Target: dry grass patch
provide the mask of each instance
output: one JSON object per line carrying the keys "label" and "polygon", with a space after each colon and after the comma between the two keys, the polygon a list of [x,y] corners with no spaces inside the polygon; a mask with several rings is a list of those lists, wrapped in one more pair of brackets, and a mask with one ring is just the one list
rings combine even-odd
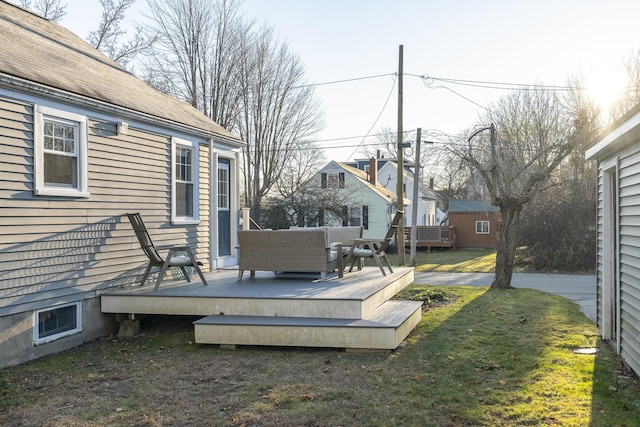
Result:
{"label": "dry grass patch", "polygon": [[[65,353],[0,371],[0,425],[25,426],[329,426],[413,425],[418,426],[534,425],[580,426],[593,425],[640,426],[640,389],[635,377],[624,370],[609,346],[598,341],[596,327],[567,299],[525,289],[490,290],[479,288],[412,286],[401,296],[427,301],[420,325],[410,334],[407,347],[392,353],[350,353],[329,349],[269,348],[243,347],[234,351],[193,343],[192,318],[151,317],[144,321],[142,334],[132,339],[105,338]],[[577,355],[573,348],[597,346],[597,355]]]}

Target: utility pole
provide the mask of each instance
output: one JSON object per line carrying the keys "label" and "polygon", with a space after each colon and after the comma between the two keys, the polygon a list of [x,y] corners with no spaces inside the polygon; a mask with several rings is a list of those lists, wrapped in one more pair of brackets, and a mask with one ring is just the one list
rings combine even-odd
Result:
{"label": "utility pole", "polygon": [[[398,164],[397,189],[396,193],[397,199],[397,203],[396,210],[404,212],[404,184],[403,139],[403,45],[399,45],[399,52],[398,81],[398,107],[397,130],[397,158]],[[404,213],[398,225],[396,233],[396,238],[398,254],[398,266],[405,266],[405,251],[404,228]]]}
{"label": "utility pole", "polygon": [[418,203],[418,194],[420,179],[420,170],[421,148],[421,128],[418,128],[416,138],[416,149],[413,186],[412,209],[411,234],[410,251],[410,266],[415,267],[416,263],[417,227]]}

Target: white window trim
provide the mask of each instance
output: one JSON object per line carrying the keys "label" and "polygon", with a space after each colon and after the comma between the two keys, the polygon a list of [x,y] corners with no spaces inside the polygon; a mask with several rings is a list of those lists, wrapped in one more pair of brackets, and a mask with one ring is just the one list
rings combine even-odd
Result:
{"label": "white window trim", "polygon": [[[200,224],[199,211],[199,187],[199,143],[174,137],[171,140],[171,221],[173,225],[196,224]],[[175,156],[177,147],[185,147],[193,150],[193,172],[194,176],[193,185],[193,217],[178,217],[176,214],[176,169]]]}
{"label": "white window trim", "polygon": [[[34,311],[33,320],[33,341],[34,345],[38,345],[43,344],[68,336],[82,332],[82,306],[80,301],[75,303],[56,306]],[[53,310],[65,308],[71,306],[75,306],[76,310],[76,327],[73,329],[49,336],[41,338],[39,336],[39,324],[38,319],[40,313]]]}
{"label": "white window trim", "polygon": [[[486,220],[477,220],[476,223],[476,234],[485,235],[490,234],[490,221]],[[479,232],[478,229],[478,223],[487,223],[487,231],[485,232]]]}
{"label": "white window trim", "polygon": [[[619,169],[617,157],[601,163],[602,183],[601,197],[602,221],[600,234],[602,235],[602,258],[601,285],[602,289],[601,306],[602,314],[599,320],[599,327],[602,338],[610,340],[615,338],[615,348],[619,355],[621,351],[621,341],[620,336],[621,332],[620,267],[620,247],[619,238],[614,237],[614,232],[618,237],[620,232],[619,217]],[[612,187],[616,188],[615,194],[611,191]]]}
{"label": "white window trim", "polygon": [[[77,114],[62,110],[44,106],[36,105],[34,119],[34,161],[35,165],[34,178],[35,179],[34,192],[36,196],[56,196],[65,197],[88,198],[90,195],[88,185],[88,141],[87,120],[86,116]],[[77,160],[78,164],[78,187],[74,188],[46,186],[44,182],[44,139],[43,134],[45,117],[49,117],[53,119],[59,119],[77,122],[79,126],[79,132],[77,144],[78,154]]]}

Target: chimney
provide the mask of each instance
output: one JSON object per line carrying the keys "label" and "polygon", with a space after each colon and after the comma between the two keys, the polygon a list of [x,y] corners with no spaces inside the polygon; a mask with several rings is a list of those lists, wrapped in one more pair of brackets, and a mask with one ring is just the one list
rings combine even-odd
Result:
{"label": "chimney", "polygon": [[373,185],[377,185],[377,160],[375,157],[371,157],[369,163],[369,182],[373,184]]}
{"label": "chimney", "polygon": [[377,158],[380,159],[381,157],[381,151],[379,148],[376,153],[377,154]]}

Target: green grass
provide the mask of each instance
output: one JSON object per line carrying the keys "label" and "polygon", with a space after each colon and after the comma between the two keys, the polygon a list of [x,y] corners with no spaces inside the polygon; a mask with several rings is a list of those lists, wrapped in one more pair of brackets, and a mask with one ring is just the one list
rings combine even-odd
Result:
{"label": "green grass", "polygon": [[[144,323],[142,333],[133,339],[106,338],[58,355],[0,371],[0,425],[111,425],[330,426],[344,425],[355,426],[640,426],[640,387],[635,376],[625,370],[609,345],[600,341],[594,324],[573,303],[561,297],[527,289],[493,290],[476,287],[435,287],[415,283],[398,296],[427,302],[420,324],[409,336],[407,346],[392,353],[345,353],[336,350],[246,347],[233,351],[193,343],[192,319],[158,318]],[[597,347],[596,355],[578,355],[573,349]]]}
{"label": "green grass", "polygon": [[[422,250],[416,252],[416,271],[425,272],[474,272],[489,273],[494,272],[495,264],[496,251],[492,249],[450,249],[448,250],[440,250],[429,252]],[[393,266],[398,265],[398,254],[387,254],[388,258]],[[407,252],[405,255],[405,265],[409,265],[410,261],[410,256]],[[366,259],[366,265],[375,265],[372,259]]]}

